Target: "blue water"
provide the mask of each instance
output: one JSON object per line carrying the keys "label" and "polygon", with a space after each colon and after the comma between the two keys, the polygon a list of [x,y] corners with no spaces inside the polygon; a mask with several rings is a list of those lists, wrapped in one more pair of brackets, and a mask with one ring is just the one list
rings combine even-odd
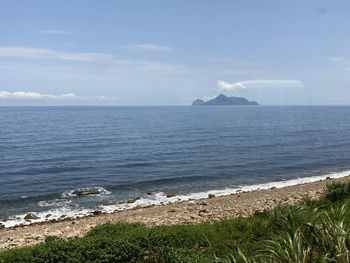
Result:
{"label": "blue water", "polygon": [[[350,107],[292,106],[288,107],[270,106],[222,106],[200,107],[178,107],[0,107],[0,218],[31,211],[42,211],[49,208],[41,205],[42,201],[59,200],[69,200],[69,205],[72,209],[91,208],[101,204],[113,204],[134,196],[144,197],[150,192],[174,192],[181,194],[235,186],[256,184],[324,174],[350,169]],[[66,197],[62,195],[68,190],[96,186],[105,188],[110,194]]]}

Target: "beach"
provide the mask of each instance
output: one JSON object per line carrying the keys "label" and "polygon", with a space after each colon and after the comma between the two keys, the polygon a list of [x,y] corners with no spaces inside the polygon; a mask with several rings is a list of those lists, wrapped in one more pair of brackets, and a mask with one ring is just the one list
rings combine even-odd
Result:
{"label": "beach", "polygon": [[146,207],[111,213],[105,213],[97,210],[94,215],[78,218],[63,217],[59,220],[37,223],[34,224],[0,229],[0,249],[5,249],[30,245],[45,241],[45,236],[56,236],[62,238],[77,237],[82,236],[94,227],[100,224],[122,221],[132,223],[138,222],[150,226],[181,224],[194,224],[214,221],[238,217],[248,217],[253,215],[257,212],[272,209],[280,204],[294,204],[299,202],[308,197],[314,200],[320,197],[326,185],[333,182],[345,182],[350,181],[350,176],[339,178],[328,178],[314,182],[306,183],[278,188],[274,187],[267,189],[260,189],[252,191],[244,191],[229,195],[223,196],[216,196],[210,193],[207,198],[163,205]]}

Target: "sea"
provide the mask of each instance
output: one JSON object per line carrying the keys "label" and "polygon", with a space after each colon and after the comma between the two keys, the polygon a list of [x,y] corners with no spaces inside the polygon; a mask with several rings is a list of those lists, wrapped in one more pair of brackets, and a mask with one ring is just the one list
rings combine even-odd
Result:
{"label": "sea", "polygon": [[[342,177],[350,174],[350,107],[344,106],[164,106],[158,107],[0,107],[0,222],[7,227],[55,219],[65,216],[80,217],[91,214],[95,211],[112,212],[146,206],[163,204],[207,197],[209,193],[217,195],[228,195],[242,190],[247,191],[292,185],[333,177]],[[30,212],[39,218],[32,220],[23,219]]]}

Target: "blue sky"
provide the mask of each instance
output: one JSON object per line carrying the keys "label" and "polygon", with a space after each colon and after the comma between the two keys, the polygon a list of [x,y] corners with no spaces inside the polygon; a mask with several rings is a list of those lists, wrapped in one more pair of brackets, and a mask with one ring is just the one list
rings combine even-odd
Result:
{"label": "blue sky", "polygon": [[213,1],[208,0],[148,1],[94,1],[82,0],[38,1],[1,0],[0,5],[0,105],[186,105],[196,98],[208,99],[221,93],[232,96],[243,96],[264,104],[350,104],[350,1],[297,0]]}

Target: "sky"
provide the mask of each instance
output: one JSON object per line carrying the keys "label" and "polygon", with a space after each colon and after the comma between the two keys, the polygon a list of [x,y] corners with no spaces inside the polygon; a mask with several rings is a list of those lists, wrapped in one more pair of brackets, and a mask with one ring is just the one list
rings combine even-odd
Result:
{"label": "sky", "polygon": [[60,1],[34,0],[0,0],[0,105],[189,105],[196,98],[207,100],[221,93],[231,96],[242,96],[266,105],[350,105],[350,0],[333,0],[254,0],[186,0],[168,1],[160,0],[138,1],[134,0],[122,1],[114,0],[94,1],[90,0]]}

